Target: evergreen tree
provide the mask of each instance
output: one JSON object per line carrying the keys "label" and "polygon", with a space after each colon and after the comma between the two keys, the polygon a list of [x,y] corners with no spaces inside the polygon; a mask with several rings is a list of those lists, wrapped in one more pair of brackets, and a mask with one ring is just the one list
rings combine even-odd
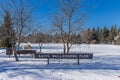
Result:
{"label": "evergreen tree", "polygon": [[101,39],[102,43],[108,43],[109,30],[105,27],[107,26],[105,26],[102,31]]}
{"label": "evergreen tree", "polygon": [[114,37],[117,36],[118,32],[117,30],[117,26],[115,25],[113,25],[110,30],[109,35],[109,40],[108,41],[112,43],[114,41]]}
{"label": "evergreen tree", "polygon": [[81,37],[80,33],[78,34],[77,35],[77,43],[82,43]]}
{"label": "evergreen tree", "polygon": [[98,26],[96,32],[97,38],[97,42],[100,43],[101,38],[101,34],[102,32],[100,28]]}
{"label": "evergreen tree", "polygon": [[86,41],[85,42],[89,44],[91,40],[91,31],[89,27],[86,31],[85,36],[83,36],[87,39],[85,39]]}
{"label": "evergreen tree", "polygon": [[12,21],[10,15],[8,11],[5,12],[5,13],[3,26],[4,32],[4,37],[1,41],[1,46],[4,47],[8,47],[6,48],[12,47],[12,39],[14,36],[13,37],[14,32],[12,26]]}
{"label": "evergreen tree", "polygon": [[91,39],[93,40],[97,40],[97,33],[94,27],[91,32]]}
{"label": "evergreen tree", "polygon": [[117,35],[120,34],[120,26],[117,30]]}

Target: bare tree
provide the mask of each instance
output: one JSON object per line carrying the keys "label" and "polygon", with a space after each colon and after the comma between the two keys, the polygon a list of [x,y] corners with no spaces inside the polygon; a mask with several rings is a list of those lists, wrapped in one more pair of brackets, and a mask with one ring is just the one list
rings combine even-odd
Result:
{"label": "bare tree", "polygon": [[32,28],[31,23],[32,19],[31,21],[32,17],[32,15],[33,9],[32,9],[29,7],[25,6],[24,2],[22,1],[24,0],[19,0],[18,3],[14,0],[12,2],[13,6],[14,4],[14,8],[15,18],[14,16],[15,29],[17,38],[18,46],[19,46],[21,42],[21,38],[24,34],[25,35],[30,32],[31,28]]}
{"label": "bare tree", "polygon": [[33,8],[29,7],[30,6],[25,6],[24,2],[22,1],[24,0],[12,0],[8,1],[6,0],[5,5],[1,4],[1,9],[2,7],[3,12],[8,11],[8,12],[13,14],[11,14],[12,20],[12,24],[15,34],[16,38],[13,38],[12,43],[12,44],[14,47],[13,48],[16,61],[18,61],[17,55],[16,52],[16,47],[14,43],[18,43],[17,47],[18,45],[18,48],[21,42],[21,39],[23,35],[27,35],[27,32],[28,34],[32,27],[31,25],[32,17]]}
{"label": "bare tree", "polygon": [[43,34],[41,29],[42,27],[43,26],[39,24],[35,25],[37,26],[37,29],[34,30],[31,35],[32,37],[32,39],[33,37],[35,41],[34,42],[39,44],[39,47],[40,51],[39,52],[41,53],[43,45],[45,41],[44,34]]}
{"label": "bare tree", "polygon": [[64,28],[63,26],[64,22],[64,16],[54,16],[54,18],[53,25],[58,28],[58,30],[60,33],[63,44],[64,48],[63,51],[64,55],[66,52],[66,45],[65,47],[66,43],[65,45],[66,41],[66,38]]}
{"label": "bare tree", "polygon": [[72,41],[73,39],[71,37],[72,34],[77,34],[80,30],[83,24],[83,20],[85,16],[85,15],[80,5],[81,4],[81,0],[61,0],[57,3],[58,9],[58,15],[57,13],[54,17],[54,19],[53,23],[56,28],[58,28],[59,33],[60,32],[62,40],[63,40],[64,49],[64,53],[68,54],[70,49],[71,48],[73,43]]}
{"label": "bare tree", "polygon": [[4,31],[4,32],[6,35],[5,34],[4,39],[9,39],[9,44],[10,44],[12,48],[12,52],[14,53],[15,59],[17,62],[18,60],[18,58],[16,53],[15,42],[15,38],[16,40],[15,36],[12,36],[15,34],[13,28],[14,23],[13,25],[13,19],[11,14],[9,13],[11,13],[10,9],[10,5],[6,0],[5,4],[7,5],[0,4],[2,5],[0,5],[3,12],[1,13],[3,13],[2,18],[3,16],[3,26],[2,24]]}
{"label": "bare tree", "polygon": [[37,41],[39,44],[40,54],[42,50],[42,47],[44,42],[43,38],[44,40],[43,35],[41,32],[38,32],[36,36]]}

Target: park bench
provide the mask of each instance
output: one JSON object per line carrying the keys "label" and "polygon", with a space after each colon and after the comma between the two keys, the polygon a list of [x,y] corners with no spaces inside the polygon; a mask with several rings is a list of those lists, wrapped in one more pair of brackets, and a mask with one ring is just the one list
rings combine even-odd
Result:
{"label": "park bench", "polygon": [[70,54],[59,54],[55,53],[53,54],[45,53],[41,53],[39,54],[35,54],[35,58],[42,59],[47,59],[47,63],[49,66],[49,59],[77,59],[77,63],[79,66],[79,59],[93,59],[93,54],[92,53],[88,53],[76,54],[78,53],[74,54],[76,53],[72,54],[74,53]]}
{"label": "park bench", "polygon": [[36,55],[36,51],[34,50],[17,50],[17,53],[20,57],[20,54],[25,54],[23,55],[31,54],[33,58],[35,53]]}

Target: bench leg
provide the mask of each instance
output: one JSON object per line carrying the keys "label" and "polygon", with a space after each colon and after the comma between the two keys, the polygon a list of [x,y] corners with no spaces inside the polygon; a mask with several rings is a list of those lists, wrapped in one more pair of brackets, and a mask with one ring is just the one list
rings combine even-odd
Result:
{"label": "bench leg", "polygon": [[32,54],[31,52],[32,58],[34,58],[33,52]]}
{"label": "bench leg", "polygon": [[79,66],[79,57],[78,59],[78,63],[77,63]]}
{"label": "bench leg", "polygon": [[47,64],[48,66],[49,64],[49,59],[48,57]]}
{"label": "bench leg", "polygon": [[10,59],[10,54],[9,57]]}

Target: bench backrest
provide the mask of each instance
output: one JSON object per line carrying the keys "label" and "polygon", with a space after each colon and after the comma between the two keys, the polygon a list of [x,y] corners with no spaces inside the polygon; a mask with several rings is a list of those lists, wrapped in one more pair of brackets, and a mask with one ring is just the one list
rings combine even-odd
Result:
{"label": "bench backrest", "polygon": [[55,53],[57,54],[35,54],[35,58],[47,58],[60,59],[93,59],[93,54],[91,53],[77,54],[59,54]]}
{"label": "bench backrest", "polygon": [[36,53],[36,51],[34,50],[17,50],[17,54],[27,54]]}

